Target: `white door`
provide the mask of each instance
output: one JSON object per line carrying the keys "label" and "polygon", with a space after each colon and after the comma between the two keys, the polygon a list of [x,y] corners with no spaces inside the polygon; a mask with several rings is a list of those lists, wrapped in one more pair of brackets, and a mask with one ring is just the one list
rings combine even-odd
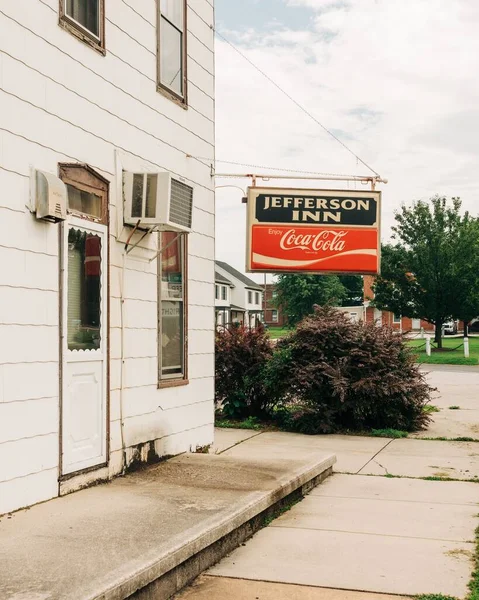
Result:
{"label": "white door", "polygon": [[107,376],[107,299],[108,295],[107,280],[107,227],[82,219],[72,218],[62,226],[62,323],[61,339],[62,351],[62,475],[68,474],[107,463]]}
{"label": "white door", "polygon": [[415,330],[420,330],[421,328],[421,320],[419,319],[412,319],[412,329]]}

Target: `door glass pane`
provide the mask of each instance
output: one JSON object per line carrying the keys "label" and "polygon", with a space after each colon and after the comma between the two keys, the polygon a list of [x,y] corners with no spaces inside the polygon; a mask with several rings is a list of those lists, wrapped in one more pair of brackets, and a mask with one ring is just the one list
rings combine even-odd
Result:
{"label": "door glass pane", "polygon": [[182,34],[164,18],[162,16],[160,27],[160,63],[161,83],[170,88],[178,94],[181,95],[183,91],[182,54]]}
{"label": "door glass pane", "polygon": [[183,271],[182,267],[183,263],[182,251],[181,236],[174,232],[162,232],[159,237],[159,242],[163,250],[161,254],[161,296],[162,300],[183,299]]}
{"label": "door glass pane", "polygon": [[162,302],[161,347],[162,345],[161,360],[161,365],[162,375],[168,377],[168,376],[182,374],[183,370],[183,348],[184,344],[183,339],[183,302]]}
{"label": "door glass pane", "polygon": [[67,313],[67,338],[69,350],[95,350],[100,348],[101,336],[101,237],[93,233],[71,228],[68,235],[68,268]]}
{"label": "door glass pane", "polygon": [[76,188],[71,185],[67,184],[68,196],[68,208],[72,211],[92,216],[101,219],[102,217],[102,200],[100,196]]}
{"label": "door glass pane", "polygon": [[95,37],[99,38],[99,6],[100,0],[66,0],[65,12],[69,17],[73,19],[94,35]]}
{"label": "door glass pane", "polygon": [[183,32],[184,20],[184,0],[161,0],[160,9],[162,15],[164,16],[179,29]]}

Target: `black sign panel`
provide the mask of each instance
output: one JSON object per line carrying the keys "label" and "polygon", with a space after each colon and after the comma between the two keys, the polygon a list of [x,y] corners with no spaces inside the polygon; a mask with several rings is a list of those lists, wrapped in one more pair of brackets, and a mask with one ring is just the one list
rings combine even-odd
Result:
{"label": "black sign panel", "polygon": [[281,194],[261,193],[256,197],[255,216],[258,223],[308,224],[339,225],[372,226],[378,225],[378,206],[377,197],[370,196],[366,193],[362,196],[332,195],[290,195],[286,193]]}

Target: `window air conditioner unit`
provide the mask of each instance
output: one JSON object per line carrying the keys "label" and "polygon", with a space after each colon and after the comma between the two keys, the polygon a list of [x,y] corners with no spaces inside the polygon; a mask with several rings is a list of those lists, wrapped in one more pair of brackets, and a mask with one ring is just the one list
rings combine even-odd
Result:
{"label": "window air conditioner unit", "polygon": [[136,173],[123,171],[124,224],[135,226],[140,222],[139,228],[150,228],[155,226],[162,231],[190,232],[192,225],[193,197],[193,188],[168,173]]}

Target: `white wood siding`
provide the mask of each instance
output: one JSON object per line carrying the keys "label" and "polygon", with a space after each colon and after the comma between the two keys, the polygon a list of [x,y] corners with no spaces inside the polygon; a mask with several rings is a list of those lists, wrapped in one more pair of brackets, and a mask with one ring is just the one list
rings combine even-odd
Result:
{"label": "white wood siding", "polygon": [[[110,476],[122,469],[121,415],[123,411],[125,443],[129,447],[154,440],[158,454],[174,454],[208,444],[213,441],[214,385],[214,191],[208,163],[186,156],[214,158],[214,60],[213,5],[207,0],[189,0],[188,17],[188,111],[156,92],[156,0],[117,0],[106,3],[106,54],[105,58],[58,26],[58,0],[0,0],[0,295],[0,514],[53,497],[58,493],[59,413],[59,276],[58,226],[37,221],[28,211],[30,166],[56,174],[59,162],[87,163],[110,181],[110,281],[111,354],[110,373],[111,449]],[[118,227],[122,209],[119,189],[118,155],[130,164],[147,165],[150,170],[166,170],[185,178],[195,189],[193,232],[189,237],[189,386],[157,390],[158,355],[157,344],[157,264],[148,262],[156,248],[156,239],[149,239],[127,257],[123,271],[123,247],[128,231]],[[124,364],[121,360],[121,326],[124,330]],[[124,303],[121,309],[122,284]]]}

